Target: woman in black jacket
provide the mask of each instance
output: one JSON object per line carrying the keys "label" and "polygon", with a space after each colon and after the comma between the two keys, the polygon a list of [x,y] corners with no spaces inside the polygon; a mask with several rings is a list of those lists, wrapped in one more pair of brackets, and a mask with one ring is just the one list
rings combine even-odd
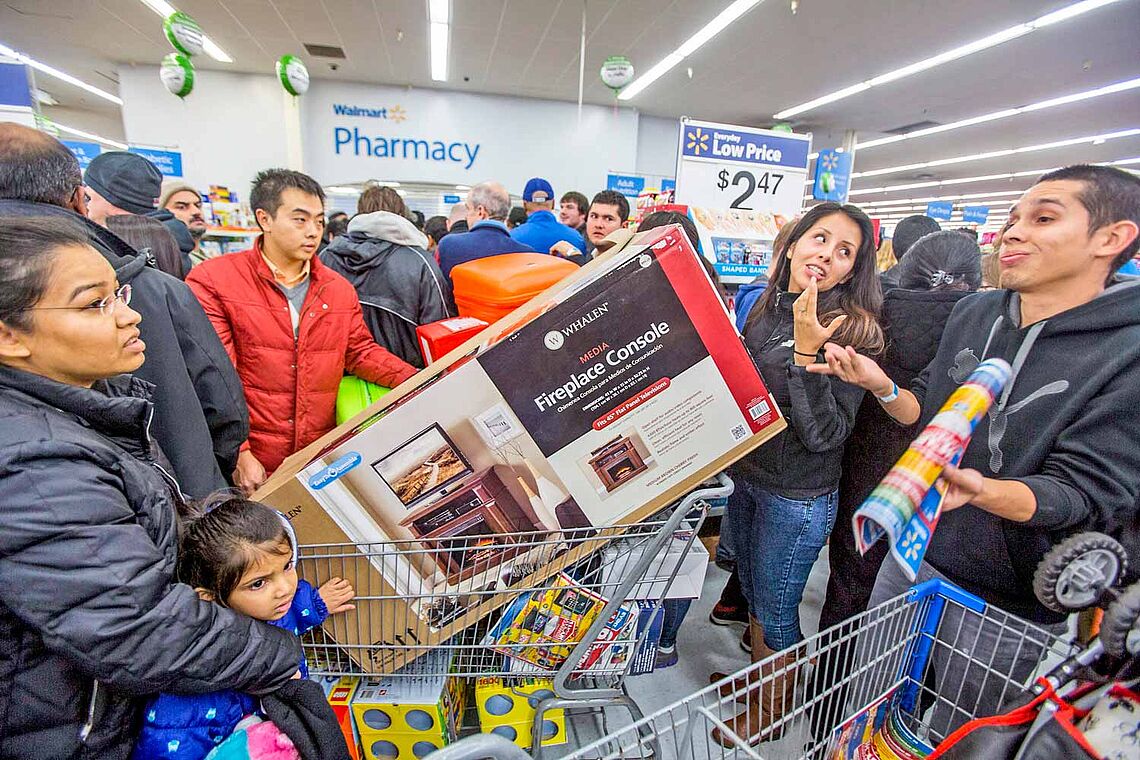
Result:
{"label": "woman in black jacket", "polygon": [[[797,611],[809,573],[834,523],[842,452],[863,394],[863,389],[806,372],[828,340],[876,354],[884,341],[877,321],[882,296],[876,271],[873,228],[870,219],[855,206],[824,203],[811,208],[795,225],[781,248],[773,252],[770,284],[751,311],[742,335],[768,387],[787,420],[788,428],[732,467],[736,490],[729,499],[727,511],[741,584],[749,604],[753,662],[797,644],[802,638]],[[729,724],[738,736],[775,738],[796,678],[789,670],[748,699],[748,708]]]}
{"label": "woman in black jacket", "polygon": [[[981,284],[980,249],[975,241],[957,231],[941,231],[927,234],[914,243],[898,266],[899,286],[884,295],[883,318],[886,346],[880,366],[902,387],[908,387],[934,357],[950,313],[960,299],[978,290]],[[880,566],[887,552],[887,541],[878,541],[864,557],[857,553],[853,531],[849,529],[855,511],[911,443],[917,431],[894,422],[873,397],[867,396],[861,405],[843,459],[837,522],[845,528],[833,536],[829,546],[830,576],[819,626],[821,630],[841,622],[865,610]]]}
{"label": "woman in black jacket", "polygon": [[127,375],[143,364],[146,347],[139,337],[139,314],[129,308],[130,286],[119,287],[113,267],[88,244],[86,231],[64,218],[8,219],[0,229],[0,758],[127,758],[139,723],[140,696],[161,691],[193,693],[228,688],[263,694],[280,686],[296,672],[301,653],[296,636],[199,600],[193,589],[173,581],[176,552],[176,511],[182,500],[164,457],[148,435],[152,413],[148,384]]}

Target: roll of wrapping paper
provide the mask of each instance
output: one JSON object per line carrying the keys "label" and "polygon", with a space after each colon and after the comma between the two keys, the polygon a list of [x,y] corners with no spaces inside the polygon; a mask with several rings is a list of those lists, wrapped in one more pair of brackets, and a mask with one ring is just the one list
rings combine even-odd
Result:
{"label": "roll of wrapping paper", "polygon": [[890,539],[892,553],[913,581],[937,521],[945,486],[938,481],[945,466],[959,462],[974,430],[1010,379],[1012,371],[1008,363],[1000,359],[990,359],[981,363],[958,389],[953,392],[939,411],[855,513],[852,521],[859,553],[864,553],[885,533]]}

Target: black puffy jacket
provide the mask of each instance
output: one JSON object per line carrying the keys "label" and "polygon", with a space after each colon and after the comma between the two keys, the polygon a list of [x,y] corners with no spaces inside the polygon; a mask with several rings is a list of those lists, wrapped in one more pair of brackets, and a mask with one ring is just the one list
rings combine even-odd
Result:
{"label": "black puffy jacket", "polygon": [[148,399],[150,385],[125,375],[86,390],[0,365],[0,758],[97,758],[111,760],[129,757],[137,730],[141,696],[157,692],[194,693],[230,688],[261,693],[280,687],[296,671],[301,653],[298,639],[290,633],[202,601],[189,586],[173,582],[176,554],[176,498],[155,457],[148,431],[153,408]]}
{"label": "black puffy jacket", "polygon": [[154,385],[155,417],[151,432],[173,465],[178,482],[185,493],[198,499],[229,485],[227,475],[233,471],[240,446],[249,436],[249,417],[240,380],[216,333],[190,288],[175,278],[146,265],[147,259],[111,232],[69,210],[52,205],[7,199],[0,201],[0,216],[64,216],[86,226],[93,246],[112,264],[120,284],[131,284],[134,292],[131,307],[143,317],[138,329],[147,347],[145,362],[134,375]]}

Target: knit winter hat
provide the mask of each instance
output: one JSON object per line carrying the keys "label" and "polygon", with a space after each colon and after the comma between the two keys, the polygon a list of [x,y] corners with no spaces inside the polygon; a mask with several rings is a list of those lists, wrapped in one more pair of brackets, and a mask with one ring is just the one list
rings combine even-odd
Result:
{"label": "knit winter hat", "polygon": [[144,214],[156,209],[161,191],[162,174],[150,161],[139,155],[123,151],[102,152],[92,160],[84,175],[84,184],[91,188],[113,205],[125,211],[135,214]]}

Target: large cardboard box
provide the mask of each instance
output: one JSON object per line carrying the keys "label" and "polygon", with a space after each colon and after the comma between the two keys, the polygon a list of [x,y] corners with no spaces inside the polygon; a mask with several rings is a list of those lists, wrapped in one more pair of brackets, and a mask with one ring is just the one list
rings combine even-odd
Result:
{"label": "large cardboard box", "polygon": [[322,628],[370,672],[391,672],[515,598],[512,588],[532,587],[583,557],[588,549],[574,540],[598,527],[637,523],[671,503],[786,427],[712,284],[680,227],[666,227],[637,236],[624,249],[587,266],[436,362],[350,421],[287,460],[256,496],[286,513],[303,544],[358,545],[322,550],[329,558],[300,567],[315,584],[334,574],[352,578],[359,599],[356,612],[333,616]]}

